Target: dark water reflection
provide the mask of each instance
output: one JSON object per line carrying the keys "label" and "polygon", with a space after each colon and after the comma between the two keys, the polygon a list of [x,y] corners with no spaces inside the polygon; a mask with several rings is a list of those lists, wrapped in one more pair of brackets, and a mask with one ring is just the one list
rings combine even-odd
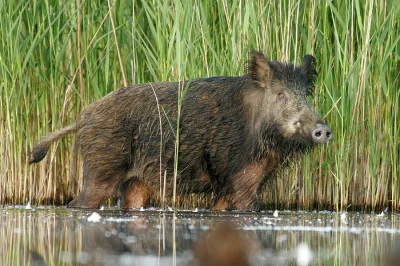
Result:
{"label": "dark water reflection", "polygon": [[[195,258],[215,253],[219,255],[238,256],[242,249],[248,256],[249,265],[391,265],[390,259],[394,258],[392,266],[400,261],[395,259],[397,241],[400,235],[399,214],[348,214],[344,215],[328,212],[280,212],[278,217],[274,217],[272,212],[256,213],[247,213],[225,212],[221,213],[205,212],[179,212],[175,215],[171,212],[163,214],[157,211],[143,211],[129,212],[118,210],[95,210],[101,217],[98,222],[87,221],[94,211],[73,210],[62,208],[38,207],[30,210],[23,207],[0,207],[0,265],[195,265]],[[244,265],[235,259],[237,265]]]}

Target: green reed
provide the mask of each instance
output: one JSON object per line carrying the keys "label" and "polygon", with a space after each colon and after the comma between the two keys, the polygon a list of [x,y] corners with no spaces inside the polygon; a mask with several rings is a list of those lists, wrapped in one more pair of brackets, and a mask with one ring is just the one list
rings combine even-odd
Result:
{"label": "green reed", "polygon": [[241,75],[245,73],[248,53],[253,49],[263,51],[269,59],[299,62],[306,53],[314,54],[317,61],[318,76],[313,104],[325,118],[334,133],[334,140],[327,145],[319,147],[285,170],[263,190],[263,198],[271,207],[313,209],[382,209],[386,207],[398,210],[400,206],[398,178],[400,174],[400,125],[399,120],[400,81],[400,4],[396,1],[234,1],[162,1],[158,0],[138,1],[46,1],[33,0],[29,1],[0,1],[0,120],[0,203],[5,204],[23,204],[27,199],[40,204],[66,204],[78,191],[82,184],[81,165],[73,137],[65,138],[52,147],[44,162],[29,167],[26,154],[35,141],[48,132],[70,124],[84,107],[102,96],[127,84],[160,81],[169,81],[221,75]]}

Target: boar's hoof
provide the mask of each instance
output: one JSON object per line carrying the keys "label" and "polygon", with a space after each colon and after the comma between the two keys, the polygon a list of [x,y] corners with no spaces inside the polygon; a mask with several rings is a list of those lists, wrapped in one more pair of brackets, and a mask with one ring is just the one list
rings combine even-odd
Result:
{"label": "boar's hoof", "polygon": [[268,206],[264,203],[260,201],[256,201],[253,205],[253,209],[252,210],[256,212],[260,212],[266,210]]}

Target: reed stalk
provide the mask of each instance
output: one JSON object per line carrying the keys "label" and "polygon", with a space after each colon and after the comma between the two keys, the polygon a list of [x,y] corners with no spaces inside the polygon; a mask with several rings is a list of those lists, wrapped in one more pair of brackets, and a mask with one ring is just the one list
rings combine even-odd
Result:
{"label": "reed stalk", "polygon": [[[272,1],[268,0],[246,1],[200,1],[196,0],[180,1],[141,0],[137,1],[46,1],[32,0],[28,1],[0,1],[0,8],[0,153],[0,204],[24,204],[27,198],[34,204],[65,204],[79,191],[82,184],[81,167],[71,138],[65,138],[52,148],[44,161],[30,167],[27,162],[27,154],[33,143],[49,132],[72,123],[85,106],[128,83],[125,73],[132,73],[132,83],[163,81],[182,81],[200,77],[241,75],[245,73],[247,56],[251,49],[263,51],[269,59],[299,62],[306,53],[316,56],[318,75],[313,105],[325,118],[334,133],[334,140],[326,146],[318,147],[281,173],[263,189],[263,199],[272,208],[284,208],[358,210],[379,210],[389,207],[397,212],[400,207],[399,179],[400,167],[400,76],[400,1]],[[176,129],[177,135],[176,164],[179,164],[179,122]],[[182,91],[178,90],[178,103],[182,101]]]}

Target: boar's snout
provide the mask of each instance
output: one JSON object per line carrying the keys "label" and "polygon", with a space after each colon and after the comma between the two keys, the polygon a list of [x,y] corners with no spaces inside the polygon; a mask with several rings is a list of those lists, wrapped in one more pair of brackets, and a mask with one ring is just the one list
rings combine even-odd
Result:
{"label": "boar's snout", "polygon": [[314,142],[314,143],[323,144],[328,143],[332,138],[332,132],[330,128],[327,125],[323,124],[317,124],[317,125],[312,134],[312,138]]}

